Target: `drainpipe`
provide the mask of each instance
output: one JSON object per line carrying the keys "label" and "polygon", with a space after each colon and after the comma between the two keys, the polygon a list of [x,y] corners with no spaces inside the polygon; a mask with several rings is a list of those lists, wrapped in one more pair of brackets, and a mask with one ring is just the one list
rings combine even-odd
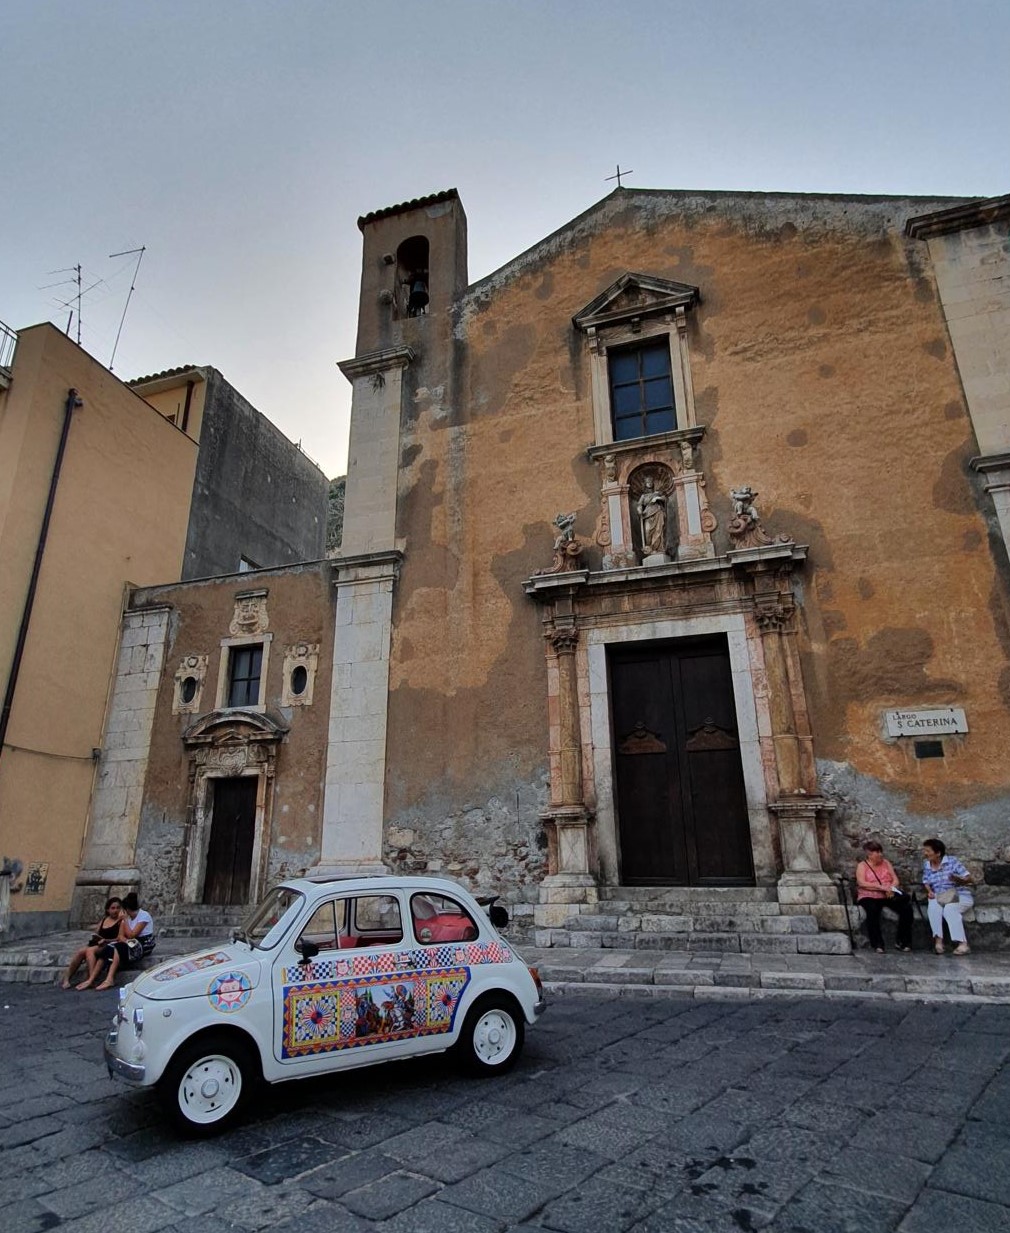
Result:
{"label": "drainpipe", "polygon": [[47,500],[38,539],[33,566],[20,623],[2,708],[0,712],[0,757],[2,757],[22,659],[25,646],[57,489],[71,423],[73,411],[84,404],[76,389],[71,388],[68,392],[64,410],[64,420],[52,472]]}

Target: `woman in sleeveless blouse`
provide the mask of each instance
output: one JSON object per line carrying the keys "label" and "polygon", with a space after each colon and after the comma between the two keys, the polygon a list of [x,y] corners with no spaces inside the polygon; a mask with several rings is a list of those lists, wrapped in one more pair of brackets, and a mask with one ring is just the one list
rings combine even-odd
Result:
{"label": "woman in sleeveless blouse", "polygon": [[102,919],[95,928],[88,943],[76,952],[70,962],[61,982],[61,986],[65,991],[71,988],[72,979],[81,963],[85,963],[89,974],[87,979],[76,987],[80,989],[91,987],[94,977],[92,973],[98,950],[119,936],[122,914],[122,903],[118,897],[111,897],[106,902]]}

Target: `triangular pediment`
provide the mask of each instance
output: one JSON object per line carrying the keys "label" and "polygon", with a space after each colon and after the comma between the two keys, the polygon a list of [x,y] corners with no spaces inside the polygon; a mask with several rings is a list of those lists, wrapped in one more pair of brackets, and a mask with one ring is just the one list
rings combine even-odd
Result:
{"label": "triangular pediment", "polygon": [[650,275],[628,272],[623,275],[572,318],[573,324],[580,330],[615,324],[638,317],[650,316],[679,309],[689,309],[700,300],[698,287]]}

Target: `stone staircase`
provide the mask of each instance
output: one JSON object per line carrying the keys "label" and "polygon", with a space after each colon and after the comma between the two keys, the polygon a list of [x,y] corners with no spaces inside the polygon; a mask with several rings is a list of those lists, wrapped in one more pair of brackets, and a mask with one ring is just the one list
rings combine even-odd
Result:
{"label": "stone staircase", "polygon": [[536,914],[535,944],[539,947],[606,948],[618,950],[683,951],[699,954],[850,954],[851,946],[847,932],[821,929],[817,918],[806,908],[779,904],[775,887],[600,887],[595,904],[540,905]]}

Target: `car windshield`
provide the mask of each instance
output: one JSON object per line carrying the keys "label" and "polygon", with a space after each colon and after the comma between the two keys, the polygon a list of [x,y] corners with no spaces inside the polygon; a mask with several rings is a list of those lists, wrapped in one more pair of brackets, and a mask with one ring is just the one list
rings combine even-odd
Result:
{"label": "car windshield", "polygon": [[273,889],[247,919],[237,935],[252,945],[264,949],[270,949],[278,943],[286,930],[286,923],[298,910],[304,899],[302,893],[286,887],[280,886]]}

